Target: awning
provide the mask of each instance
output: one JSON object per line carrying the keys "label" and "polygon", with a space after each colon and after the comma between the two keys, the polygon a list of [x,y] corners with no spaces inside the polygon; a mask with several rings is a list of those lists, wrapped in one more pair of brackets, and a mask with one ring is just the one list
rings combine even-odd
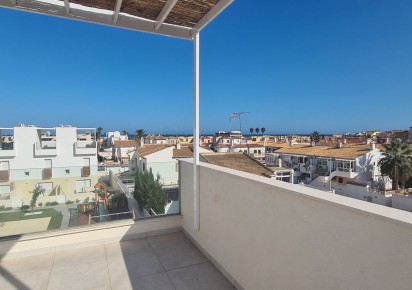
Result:
{"label": "awning", "polygon": [[229,5],[234,0],[35,0],[0,0],[0,7],[4,7],[52,16],[116,27],[167,36],[186,39],[191,39]]}

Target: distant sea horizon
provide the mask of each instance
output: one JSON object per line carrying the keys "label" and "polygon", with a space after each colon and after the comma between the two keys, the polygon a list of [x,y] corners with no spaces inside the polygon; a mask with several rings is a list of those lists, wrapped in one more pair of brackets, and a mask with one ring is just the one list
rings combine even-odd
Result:
{"label": "distant sea horizon", "polygon": [[[258,134],[244,134],[242,135],[246,137],[257,136],[263,136],[261,135],[268,136],[292,136],[296,135],[301,136],[309,136],[312,134],[310,133],[302,133],[304,134],[298,133],[286,133],[282,134],[276,133],[278,134],[266,133],[265,131],[265,134],[260,133]],[[176,137],[177,135],[180,136],[189,137],[194,135],[191,133],[180,133],[178,134],[159,134],[161,135],[165,137]],[[201,136],[215,136],[216,133],[202,133]],[[129,134],[128,136],[131,138],[135,138],[136,135],[134,134]],[[322,136],[331,136],[335,134],[333,134],[319,134]],[[159,135],[158,134],[154,134],[157,135]]]}

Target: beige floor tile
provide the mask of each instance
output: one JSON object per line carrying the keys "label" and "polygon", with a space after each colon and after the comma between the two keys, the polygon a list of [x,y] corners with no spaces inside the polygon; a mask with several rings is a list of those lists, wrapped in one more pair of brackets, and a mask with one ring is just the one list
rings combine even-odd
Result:
{"label": "beige floor tile", "polygon": [[101,289],[105,289],[110,288],[110,284],[108,268],[105,260],[97,260],[90,262],[86,262],[79,264],[74,264],[68,267],[64,267],[58,268],[53,267],[51,274],[48,288],[49,290],[60,289],[92,289],[96,288]]}
{"label": "beige floor tile", "polygon": [[229,281],[209,262],[173,270],[167,272],[176,290],[221,290],[234,289],[233,285],[229,283]]}
{"label": "beige floor tile", "polygon": [[15,289],[22,290],[26,290],[30,289],[33,290],[42,289],[40,290],[46,289],[49,281],[50,274],[50,270],[41,270],[43,271],[26,272],[20,273],[16,273],[12,275],[5,275],[3,270],[0,276],[0,289],[4,290]]}
{"label": "beige floor tile", "polygon": [[169,278],[165,272],[155,274],[132,279],[123,283],[116,285],[112,283],[112,290],[127,290],[131,289],[136,290],[175,290]]}
{"label": "beige floor tile", "polygon": [[55,253],[50,253],[32,256],[20,258],[10,259],[5,260],[0,262],[0,267],[10,274],[20,273],[25,272],[29,272],[45,270],[51,270]]}
{"label": "beige floor tile", "polygon": [[123,282],[124,279],[131,279],[143,276],[145,276],[157,273],[164,272],[164,270],[159,260],[156,255],[152,252],[144,252],[136,254],[132,254],[125,256],[118,255],[116,256],[108,257],[107,260],[110,276],[110,278],[112,285],[117,285]]}
{"label": "beige floor tile", "polygon": [[178,247],[187,245],[191,245],[191,243],[189,239],[185,236],[183,232],[176,232],[174,233],[167,234],[163,235],[155,236],[148,237],[149,242],[153,248],[154,249],[158,249],[172,247]]}
{"label": "beige floor tile", "polygon": [[120,242],[105,244],[106,256],[109,257],[117,255],[127,255],[135,253],[138,253],[146,251],[151,251],[152,249],[147,239],[137,239],[133,240],[129,240]]}
{"label": "beige floor tile", "polygon": [[70,250],[60,251],[56,252],[53,268],[73,267],[73,265],[79,264],[87,262],[98,261],[104,261],[106,256],[105,255],[105,250],[104,245],[98,245],[94,246]]}
{"label": "beige floor tile", "polygon": [[155,250],[155,251],[159,258],[164,268],[168,270],[179,268],[191,265],[202,263],[207,261],[207,259],[193,244],[172,248],[163,248]]}

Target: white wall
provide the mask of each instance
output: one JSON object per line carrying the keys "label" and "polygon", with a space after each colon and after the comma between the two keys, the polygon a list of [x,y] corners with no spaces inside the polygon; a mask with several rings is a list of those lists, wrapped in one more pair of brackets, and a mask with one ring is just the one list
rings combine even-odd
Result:
{"label": "white wall", "polygon": [[[57,155],[43,156],[39,157],[34,155],[34,144],[40,141],[37,129],[42,129],[35,127],[14,127],[14,140],[16,155],[14,158],[6,159],[1,160],[9,161],[10,167],[10,180],[42,179],[42,169],[45,168],[45,159],[52,159],[53,178],[80,176],[81,169],[84,165],[84,158],[90,159],[90,175],[97,175],[97,149],[94,154],[80,155],[76,155],[74,150],[77,139],[77,128],[73,127],[56,127]],[[24,172],[30,170],[30,176],[26,176]],[[70,169],[70,173],[66,174],[65,169]],[[46,152],[48,150],[42,150]]]}
{"label": "white wall", "polygon": [[392,194],[392,207],[395,208],[407,211],[412,211],[412,197],[411,195],[407,196],[402,196],[394,194],[393,196]]}
{"label": "white wall", "polygon": [[410,213],[376,205],[304,187],[203,163],[199,166],[200,190],[200,231],[193,230],[193,165],[186,160],[181,162],[181,206],[184,230],[220,264],[227,273],[246,289],[386,289],[410,289],[411,282],[410,273],[412,266],[412,217]]}

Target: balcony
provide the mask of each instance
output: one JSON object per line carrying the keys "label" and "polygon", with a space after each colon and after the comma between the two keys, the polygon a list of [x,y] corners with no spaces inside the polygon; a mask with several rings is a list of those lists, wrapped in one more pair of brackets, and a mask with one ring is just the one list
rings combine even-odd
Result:
{"label": "balcony", "polygon": [[300,163],[302,164],[299,164],[299,171],[303,173],[313,173],[315,171],[316,167],[317,166],[311,165],[305,165],[304,163]]}
{"label": "balcony", "polygon": [[34,151],[35,157],[54,156],[58,155],[58,143],[55,141],[41,141],[43,142],[38,142],[34,143]]}
{"label": "balcony", "polygon": [[76,156],[77,155],[96,155],[97,153],[97,146],[95,141],[79,141],[74,143],[74,148]]}
{"label": "balcony", "polygon": [[81,175],[82,177],[86,177],[90,176],[90,166],[86,166],[82,167],[81,171]]}
{"label": "balcony", "polygon": [[8,182],[9,180],[9,170],[0,170],[0,182]]}
{"label": "balcony", "polygon": [[[409,246],[412,242],[412,217],[410,213],[271,179],[203,163],[199,164],[199,230],[194,230],[194,221],[197,214],[194,209],[193,182],[193,165],[190,160],[180,161],[181,190],[181,215],[103,225],[64,232],[64,238],[56,232],[42,235],[40,244],[33,236],[19,238],[11,248],[12,243],[0,244],[0,254],[7,254],[1,266],[4,273],[0,285],[30,286],[34,283],[43,283],[41,288],[67,288],[92,287],[128,289],[146,284],[147,289],[198,289],[199,285],[204,285],[204,289],[234,289],[232,285],[239,289],[410,289],[409,271],[411,263]],[[16,258],[30,253],[35,257]],[[395,267],[398,271],[386,271]]]}
{"label": "balcony", "polygon": [[14,158],[16,155],[15,149],[15,145],[14,142],[8,143],[2,143],[4,142],[0,143],[0,158]]}
{"label": "balcony", "polygon": [[353,168],[349,168],[337,167],[335,172],[331,173],[335,175],[332,176],[336,176],[350,178],[355,178],[357,177],[359,173],[354,171],[354,169]]}

